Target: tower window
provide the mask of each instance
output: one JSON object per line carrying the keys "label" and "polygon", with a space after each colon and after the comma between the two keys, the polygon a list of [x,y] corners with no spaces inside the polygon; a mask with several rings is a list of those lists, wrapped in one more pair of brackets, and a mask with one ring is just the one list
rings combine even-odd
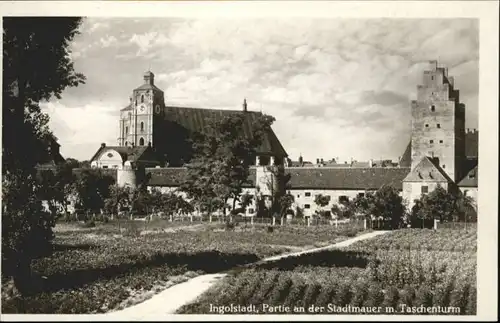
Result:
{"label": "tower window", "polygon": [[440,124],[437,124],[437,128],[441,128]]}
{"label": "tower window", "polygon": [[431,145],[434,141],[432,140],[430,140]]}
{"label": "tower window", "polygon": [[144,95],[141,95],[141,103],[144,103]]}
{"label": "tower window", "polygon": [[142,138],[140,138],[139,143],[140,146],[144,146],[144,139]]}
{"label": "tower window", "polygon": [[143,132],[144,130],[144,122],[141,122],[140,125],[140,131]]}
{"label": "tower window", "polygon": [[[433,104],[431,107],[431,111],[434,112],[435,111],[435,107]],[[433,94],[434,94],[434,93],[433,92]]]}

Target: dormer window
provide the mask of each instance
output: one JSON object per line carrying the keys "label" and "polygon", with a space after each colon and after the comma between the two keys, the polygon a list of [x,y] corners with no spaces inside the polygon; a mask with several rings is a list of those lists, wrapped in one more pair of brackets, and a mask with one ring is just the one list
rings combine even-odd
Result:
{"label": "dormer window", "polygon": [[471,172],[469,175],[469,178],[475,178],[475,172]]}
{"label": "dormer window", "polygon": [[441,128],[440,124],[437,124],[437,128]]}

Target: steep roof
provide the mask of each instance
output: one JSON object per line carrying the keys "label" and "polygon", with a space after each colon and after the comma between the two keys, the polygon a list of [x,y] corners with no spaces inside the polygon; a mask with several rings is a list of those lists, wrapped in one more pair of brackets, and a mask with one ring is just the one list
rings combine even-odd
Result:
{"label": "steep roof", "polygon": [[407,146],[403,154],[399,163],[400,167],[411,167],[411,141],[410,141]]}
{"label": "steep roof", "polygon": [[[123,146],[105,146],[101,145],[101,146],[93,156],[90,160],[91,163],[94,160],[104,152],[110,150],[114,150],[118,152],[121,156],[124,161],[136,162],[152,152],[151,147],[147,146],[137,146],[133,147]],[[152,157],[154,156],[149,156]]]}
{"label": "steep roof", "polygon": [[402,182],[404,178],[410,170],[409,168],[338,168],[321,167],[319,168],[288,168],[285,170],[291,174],[291,178],[290,183],[292,188],[296,189],[300,188],[321,189],[378,189],[384,185],[390,185],[398,189],[402,190]]}
{"label": "steep roof", "polygon": [[414,169],[404,178],[404,182],[421,182],[425,181],[440,182],[446,182],[448,183],[453,181],[449,177],[439,165],[435,158],[423,157]]}
{"label": "steep roof", "polygon": [[[244,135],[248,137],[251,135],[252,125],[259,115],[259,112],[252,111],[232,110],[212,109],[166,106],[165,120],[175,123],[193,133],[202,133],[206,131],[208,123],[212,119],[220,119],[227,116],[244,113],[246,117],[243,127]],[[272,154],[281,157],[286,157],[288,156],[285,150],[276,135],[272,129],[264,136],[263,143],[257,151],[260,154]]]}
{"label": "steep roof", "polygon": [[458,186],[465,187],[477,187],[478,185],[478,160],[476,159],[468,159],[466,163],[466,170],[467,174],[459,181]]}

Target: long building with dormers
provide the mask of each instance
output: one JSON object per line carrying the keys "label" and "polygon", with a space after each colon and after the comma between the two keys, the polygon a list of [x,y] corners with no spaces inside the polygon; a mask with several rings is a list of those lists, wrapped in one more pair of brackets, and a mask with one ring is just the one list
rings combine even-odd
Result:
{"label": "long building with dormers", "polygon": [[[249,184],[244,187],[244,193],[270,195],[268,182],[272,182],[272,176],[265,166],[273,164],[285,164],[287,172],[291,174],[289,193],[295,197],[295,206],[303,209],[305,216],[314,213],[318,208],[313,201],[318,194],[331,196],[330,203],[325,209],[329,209],[335,204],[378,189],[384,185],[391,185],[399,190],[410,206],[422,195],[432,191],[438,184],[450,189],[458,189],[477,200],[478,152],[478,131],[465,129],[465,107],[460,102],[459,91],[455,88],[453,77],[448,75],[446,68],[438,66],[437,61],[430,61],[429,69],[424,72],[422,85],[417,85],[417,100],[411,102],[411,140],[398,162],[384,161],[344,164],[328,164],[319,159],[316,164],[291,161],[275,133],[271,130],[265,137],[250,172]],[[91,159],[91,167],[108,169],[119,185],[135,185],[142,181],[150,188],[159,188],[163,191],[176,191],[181,184],[186,173],[185,164],[189,162],[193,152],[190,140],[194,134],[204,131],[208,120],[236,113],[243,113],[247,119],[244,135],[248,135],[253,119],[258,112],[250,111],[245,101],[241,109],[225,110],[170,106],[165,104],[163,91],[154,85],[154,74],[146,71],[143,84],[133,90],[128,105],[121,110],[119,122],[119,136],[117,145],[102,144]],[[255,204],[247,208],[248,216],[255,213]]]}

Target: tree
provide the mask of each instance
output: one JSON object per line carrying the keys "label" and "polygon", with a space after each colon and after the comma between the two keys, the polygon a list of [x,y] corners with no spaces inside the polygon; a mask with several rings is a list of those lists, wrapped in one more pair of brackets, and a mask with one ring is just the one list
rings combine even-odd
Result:
{"label": "tree", "polygon": [[[243,185],[249,183],[249,168],[253,163],[258,148],[261,144],[264,134],[269,131],[274,118],[260,113],[256,118],[248,119],[247,113],[243,112],[228,115],[220,119],[212,119],[202,133],[197,134],[192,138],[194,154],[192,160],[188,163],[186,179],[180,189],[185,192],[190,200],[200,209],[206,209],[208,205],[214,204],[223,207],[224,211],[228,200],[233,199],[232,209],[234,209],[236,202],[240,200]],[[250,123],[250,133],[245,134],[244,125]]]}
{"label": "tree", "polygon": [[125,210],[130,208],[130,201],[131,191],[130,187],[126,186],[125,187],[119,186],[115,184],[111,186],[109,191],[109,195],[104,201],[104,209],[107,214],[116,214],[117,219],[119,216],[121,211]]}
{"label": "tree", "polygon": [[105,202],[111,195],[111,188],[114,183],[114,179],[110,176],[104,173],[99,169],[83,169],[82,171],[74,183],[73,187],[73,191],[76,199],[75,208],[78,209],[86,214],[91,213],[98,213],[105,207]]}
{"label": "tree", "polygon": [[55,17],[48,18],[34,17],[12,18],[7,16],[3,21],[3,80],[2,111],[3,117],[2,170],[2,185],[3,189],[2,200],[2,260],[3,266],[2,274],[13,275],[15,286],[24,295],[31,290],[31,272],[30,263],[37,250],[53,238],[52,228],[55,224],[53,217],[43,209],[36,179],[36,165],[45,162],[50,156],[49,151],[56,139],[51,132],[48,126],[49,117],[40,110],[39,102],[53,97],[60,98],[64,89],[84,83],[85,77],[81,74],[75,73],[69,53],[69,43],[77,33],[81,18]]}
{"label": "tree", "polygon": [[473,220],[475,208],[474,201],[469,197],[464,195],[457,189],[446,190],[442,186],[438,185],[434,190],[417,200],[412,210],[412,220],[426,220],[436,219],[442,222],[457,222],[463,220]]}
{"label": "tree", "polygon": [[72,191],[72,186],[75,180],[75,177],[73,173],[73,168],[76,166],[72,163],[64,162],[64,163],[57,165],[55,169],[43,169],[39,171],[39,176],[38,176],[40,183],[39,187],[40,189],[39,196],[46,201],[52,216],[56,217],[62,214],[67,214]]}
{"label": "tree", "polygon": [[315,201],[314,199],[315,204],[321,209],[318,212],[318,213],[321,217],[325,217],[327,213],[323,208],[327,206],[330,203],[331,197],[332,196],[319,194],[315,196]]}
{"label": "tree", "polygon": [[391,228],[398,228],[402,223],[406,210],[404,202],[398,191],[390,185],[384,185],[374,193],[370,192],[367,193],[363,196],[359,196],[352,201],[349,207],[352,211],[352,213],[361,214],[370,219],[380,219],[389,223]]}

